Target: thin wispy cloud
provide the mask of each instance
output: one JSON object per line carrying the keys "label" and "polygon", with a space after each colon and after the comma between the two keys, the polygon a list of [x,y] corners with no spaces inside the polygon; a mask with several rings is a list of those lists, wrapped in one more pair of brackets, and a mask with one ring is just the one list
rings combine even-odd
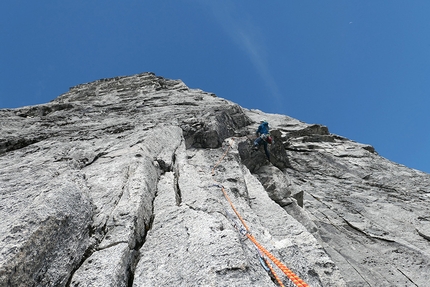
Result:
{"label": "thin wispy cloud", "polygon": [[265,39],[261,29],[252,22],[251,17],[242,10],[237,9],[233,3],[229,2],[223,2],[221,5],[220,2],[208,1],[206,3],[211,10],[217,22],[231,39],[234,42],[247,54],[251,62],[275,99],[278,104],[280,102],[281,96],[277,85],[270,71],[267,58],[268,52],[267,46],[265,44]]}

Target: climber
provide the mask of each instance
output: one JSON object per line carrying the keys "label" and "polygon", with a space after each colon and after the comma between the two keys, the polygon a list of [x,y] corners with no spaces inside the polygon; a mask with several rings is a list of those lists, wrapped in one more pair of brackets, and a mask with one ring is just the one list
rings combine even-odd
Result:
{"label": "climber", "polygon": [[264,146],[264,150],[267,158],[270,162],[270,152],[269,154],[267,143],[271,144],[272,142],[272,138],[270,137],[269,130],[268,122],[266,120],[262,120],[256,132],[257,137],[254,142],[254,149],[257,150],[262,143]]}

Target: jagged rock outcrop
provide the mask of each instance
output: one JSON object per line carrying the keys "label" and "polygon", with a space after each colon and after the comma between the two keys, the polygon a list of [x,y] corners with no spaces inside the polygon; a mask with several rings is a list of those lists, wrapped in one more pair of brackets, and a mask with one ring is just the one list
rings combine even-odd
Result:
{"label": "jagged rock outcrop", "polygon": [[[255,246],[235,229],[237,220],[220,187],[220,183],[229,194],[236,207],[259,242],[311,286],[427,286],[430,275],[430,219],[429,215],[430,175],[391,162],[379,156],[373,148],[330,133],[325,126],[307,124],[286,116],[244,109],[233,103],[197,89],[190,89],[180,81],[165,79],[150,73],[106,79],[74,87],[50,103],[29,107],[0,110],[0,218],[0,286],[276,286],[276,282],[261,265]],[[275,142],[271,147],[271,163],[267,161],[264,152],[251,150],[254,133],[262,117],[269,121]],[[295,286],[278,270],[285,286]]]}

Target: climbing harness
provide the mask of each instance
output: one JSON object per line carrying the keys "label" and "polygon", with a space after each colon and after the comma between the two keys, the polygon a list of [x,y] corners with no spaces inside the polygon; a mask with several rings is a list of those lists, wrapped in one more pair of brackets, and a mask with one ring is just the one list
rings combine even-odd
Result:
{"label": "climbing harness", "polygon": [[[212,185],[221,189],[232,210],[233,210],[240,222],[240,223],[234,218],[232,214],[226,211],[227,216],[232,220],[234,226],[242,236],[248,238],[254,245],[258,249],[259,259],[261,264],[266,271],[270,273],[281,287],[284,287],[282,281],[278,276],[273,268],[267,259],[268,257],[294,284],[298,287],[308,287],[310,286],[306,283],[287,267],[272,254],[260,244],[250,232],[249,228],[242,217],[236,209],[233,203],[229,197],[224,186],[218,183],[214,180],[215,183]],[[227,154],[232,146],[233,145],[229,142],[226,150],[219,161],[213,166],[211,173],[214,177],[216,167],[220,164]]]}

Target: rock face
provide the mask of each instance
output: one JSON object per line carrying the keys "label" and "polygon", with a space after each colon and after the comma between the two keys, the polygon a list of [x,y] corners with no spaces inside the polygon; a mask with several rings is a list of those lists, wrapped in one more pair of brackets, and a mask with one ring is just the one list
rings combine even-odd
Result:
{"label": "rock face", "polygon": [[[223,187],[255,238],[268,250],[310,286],[427,286],[430,279],[430,175],[391,162],[379,156],[372,147],[329,133],[326,126],[306,124],[287,116],[267,114],[257,110],[248,110],[212,94],[189,88],[182,82],[158,77],[151,73],[102,80],[74,87],[50,103],[37,106],[0,110],[0,286],[277,286],[277,282],[266,270],[257,247],[236,229],[242,227],[222,191]],[[271,162],[267,161],[264,152],[252,150],[252,139],[261,118],[268,119],[275,142],[270,146]],[[285,286],[295,286],[283,273],[272,264]]]}

